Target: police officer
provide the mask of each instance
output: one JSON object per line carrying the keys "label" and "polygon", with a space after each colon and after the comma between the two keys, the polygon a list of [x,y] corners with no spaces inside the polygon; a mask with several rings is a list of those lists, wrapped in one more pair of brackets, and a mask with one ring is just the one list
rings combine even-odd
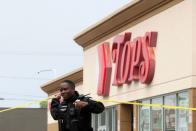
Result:
{"label": "police officer", "polygon": [[[54,120],[58,120],[59,127],[59,131],[93,131],[92,127],[91,126],[91,113],[95,113],[97,114],[103,112],[105,108],[104,109],[104,105],[100,102],[97,102],[92,100],[88,97],[87,97],[80,95],[79,94],[76,90],[75,92],[75,85],[72,81],[68,80],[66,80],[60,84],[59,89],[60,92],[52,99],[51,106],[51,111],[50,109],[51,114],[54,119]],[[62,98],[62,102],[61,100]]]}

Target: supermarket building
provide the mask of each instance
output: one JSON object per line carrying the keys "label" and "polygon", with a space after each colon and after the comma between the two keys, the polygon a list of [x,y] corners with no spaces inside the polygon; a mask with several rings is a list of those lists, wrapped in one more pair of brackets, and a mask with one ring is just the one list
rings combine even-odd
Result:
{"label": "supermarket building", "polygon": [[[194,38],[196,21],[195,13],[196,9],[196,0],[134,0],[107,17],[77,35],[74,39],[84,50],[84,60],[83,67],[68,74],[43,85],[41,88],[51,96],[57,92],[58,84],[65,79],[72,79],[77,85],[76,89],[80,92],[84,94],[90,93],[94,99],[109,100],[118,100],[134,102],[139,102],[149,104],[159,104],[175,106],[196,107],[196,101],[194,101],[196,94],[196,67],[196,46],[196,36]],[[92,125],[96,131],[185,131],[196,131],[196,112],[194,111],[171,109],[159,107],[153,107],[121,104],[117,103],[105,103],[106,108],[105,112],[99,115],[92,115]],[[48,123],[49,121],[48,130],[57,130],[57,123],[51,119],[49,114]]]}

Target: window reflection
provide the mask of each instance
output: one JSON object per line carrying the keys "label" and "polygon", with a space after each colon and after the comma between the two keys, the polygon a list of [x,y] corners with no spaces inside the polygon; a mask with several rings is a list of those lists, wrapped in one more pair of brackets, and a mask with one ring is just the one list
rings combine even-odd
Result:
{"label": "window reflection", "polygon": [[[176,123],[176,111],[177,110],[173,109],[166,108],[165,111],[165,131],[175,131]],[[165,105],[175,106],[176,104],[176,95],[172,95],[168,96],[165,96]]]}
{"label": "window reflection", "polygon": [[[150,131],[150,107],[146,106],[141,106],[140,115],[140,131]],[[150,100],[145,100],[147,101],[144,101],[141,103],[150,104]]]}
{"label": "window reflection", "polygon": [[[161,107],[156,107],[140,106],[139,119],[139,130],[142,131],[188,131],[189,129],[189,112],[188,110],[178,109],[164,108],[164,109]],[[189,107],[189,101],[188,92],[181,92],[183,93],[178,93],[171,95],[164,96],[156,98],[146,100],[142,100],[142,103],[151,104],[162,104],[170,106],[176,106]]]}
{"label": "window reflection", "polygon": [[105,109],[105,111],[100,114],[93,114],[92,117],[92,126],[94,131],[117,131],[117,113],[116,109],[117,110],[115,106],[114,107],[110,107]]}
{"label": "window reflection", "polygon": [[[152,131],[162,131],[162,108],[160,107],[152,107]],[[162,104],[163,102],[162,103],[162,98],[155,98],[153,99],[152,100],[152,104]]]}
{"label": "window reflection", "polygon": [[[188,122],[189,116],[188,118],[189,112],[188,110],[179,110],[178,115],[179,128],[178,126],[179,131],[188,131]],[[189,105],[188,97],[188,93],[186,92],[182,93],[179,93],[178,97],[179,105],[179,106],[188,107]]]}

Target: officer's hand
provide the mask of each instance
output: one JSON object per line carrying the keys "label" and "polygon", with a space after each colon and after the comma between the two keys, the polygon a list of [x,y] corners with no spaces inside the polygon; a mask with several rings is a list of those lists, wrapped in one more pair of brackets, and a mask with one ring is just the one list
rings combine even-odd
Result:
{"label": "officer's hand", "polygon": [[59,100],[61,99],[61,94],[59,93],[57,94],[55,94],[54,97],[55,98]]}
{"label": "officer's hand", "polygon": [[76,109],[81,109],[88,105],[88,102],[80,101],[81,100],[76,100],[74,103]]}

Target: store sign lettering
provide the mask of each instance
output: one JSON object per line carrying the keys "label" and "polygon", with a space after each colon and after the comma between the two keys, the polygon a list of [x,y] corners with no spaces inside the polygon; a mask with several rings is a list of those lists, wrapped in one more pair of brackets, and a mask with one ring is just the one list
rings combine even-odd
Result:
{"label": "store sign lettering", "polygon": [[112,62],[114,65],[114,74],[112,84],[116,86],[120,86],[124,84],[129,84],[133,81],[139,81],[144,84],[150,84],[154,77],[155,65],[154,52],[153,47],[156,47],[157,39],[157,32],[148,32],[142,37],[137,37],[132,40],[131,39],[131,32],[127,32],[123,35],[119,35],[114,38],[111,50],[110,49],[108,41],[103,43],[98,46],[99,68],[99,74],[98,87],[97,94],[103,96],[108,96],[109,94],[111,80],[112,68]]}

